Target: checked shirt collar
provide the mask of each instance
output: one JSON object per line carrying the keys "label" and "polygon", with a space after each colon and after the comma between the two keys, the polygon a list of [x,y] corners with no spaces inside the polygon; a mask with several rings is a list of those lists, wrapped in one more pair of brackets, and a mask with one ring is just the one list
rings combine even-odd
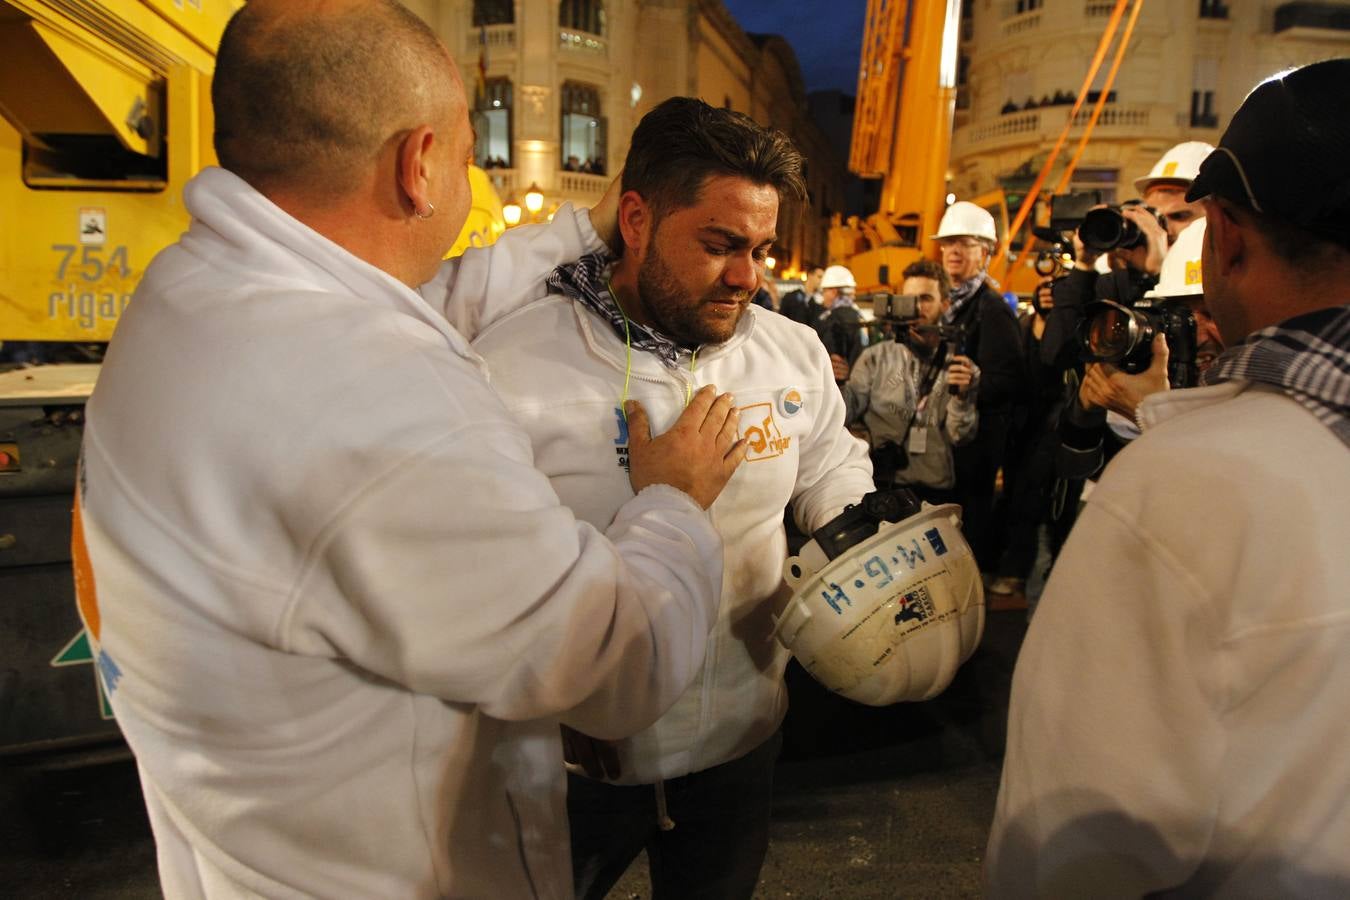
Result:
{"label": "checked shirt collar", "polygon": [[1208,385],[1233,380],[1243,380],[1275,386],[1308,409],[1343,442],[1350,447],[1350,304],[1316,311],[1258,331],[1221,355],[1202,376],[1202,383]]}
{"label": "checked shirt collar", "polygon": [[681,350],[675,342],[646,326],[641,325],[629,319],[625,326],[625,317],[608,286],[615,259],[603,250],[582,256],[575,262],[557,266],[546,280],[549,293],[563,295],[581,303],[608,323],[620,339],[629,339],[632,347],[654,354],[667,366],[678,367]]}

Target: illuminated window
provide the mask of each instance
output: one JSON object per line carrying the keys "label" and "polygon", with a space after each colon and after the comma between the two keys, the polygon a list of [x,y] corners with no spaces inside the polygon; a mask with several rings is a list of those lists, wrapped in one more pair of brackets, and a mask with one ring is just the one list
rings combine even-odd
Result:
{"label": "illuminated window", "polygon": [[512,84],[509,78],[493,78],[487,80],[476,104],[473,121],[476,132],[475,163],[484,169],[513,167],[512,154]]}
{"label": "illuminated window", "polygon": [[606,146],[606,119],[602,116],[599,92],[594,86],[577,82],[565,81],[561,90],[562,143],[561,160],[563,170],[587,172],[594,174],[606,174],[605,150]]}

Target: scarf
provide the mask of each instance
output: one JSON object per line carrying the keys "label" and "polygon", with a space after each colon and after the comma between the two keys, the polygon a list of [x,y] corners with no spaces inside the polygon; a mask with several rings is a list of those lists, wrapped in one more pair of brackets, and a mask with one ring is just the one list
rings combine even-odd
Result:
{"label": "scarf", "polygon": [[1350,447],[1350,304],[1321,310],[1296,317],[1254,333],[1219,356],[1201,378],[1202,384],[1209,385],[1232,380],[1244,380],[1275,386],[1309,410],[1345,444]]}
{"label": "scarf", "polygon": [[985,273],[981,271],[971,278],[957,285],[953,286],[950,292],[950,305],[942,314],[942,324],[953,324],[972,298],[976,295],[985,281]]}
{"label": "scarf", "polygon": [[580,303],[607,322],[617,335],[635,348],[652,353],[668,366],[677,368],[680,349],[674,341],[647,327],[626,318],[616,299],[609,291],[609,280],[615,259],[603,250],[580,257],[576,262],[560,265],[546,278],[548,293],[564,295]]}

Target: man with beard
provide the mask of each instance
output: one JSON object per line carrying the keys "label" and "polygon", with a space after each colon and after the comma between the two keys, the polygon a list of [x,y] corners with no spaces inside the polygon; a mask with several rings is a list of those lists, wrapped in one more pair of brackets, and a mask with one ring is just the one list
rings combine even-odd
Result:
{"label": "man with beard", "polygon": [[744,116],[688,98],[672,98],[649,112],[637,126],[623,173],[619,219],[625,254],[618,260],[594,253],[555,270],[539,300],[485,331],[474,346],[492,368],[494,386],[531,437],[537,467],[548,475],[560,497],[582,520],[604,524],[632,493],[626,473],[629,440],[624,403],[639,398],[657,429],[679,414],[693,392],[710,380],[735,393],[739,407],[739,437],[748,442],[747,460],[709,512],[725,544],[723,608],[699,676],[654,727],[611,744],[568,731],[569,808],[577,896],[602,897],[644,848],[647,852],[656,896],[750,898],[767,848],[773,765],[787,703],[783,675],[789,653],[772,638],[773,618],[788,597],[781,574],[787,551],[782,512],[790,502],[798,525],[809,534],[873,488],[865,446],[844,429],[845,412],[828,357],[812,329],[748,304],[775,236],[780,201],[803,198],[802,158],[786,137]]}
{"label": "man with beard", "polygon": [[979,370],[968,357],[952,354],[942,341],[938,323],[949,304],[950,283],[940,263],[927,259],[914,262],[903,271],[902,293],[916,297],[917,321],[891,324],[904,330],[893,339],[868,346],[852,367],[840,367],[841,360],[834,358],[836,377],[845,376],[841,386],[850,423],[861,422],[867,426],[877,488],[907,487],[932,504],[953,502],[954,470],[953,447],[968,443],[977,433],[978,417],[975,402]]}

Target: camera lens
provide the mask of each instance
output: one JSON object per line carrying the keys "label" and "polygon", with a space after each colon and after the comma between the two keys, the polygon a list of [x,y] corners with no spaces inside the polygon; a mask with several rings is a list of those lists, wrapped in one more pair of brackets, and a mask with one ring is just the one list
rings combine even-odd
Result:
{"label": "camera lens", "polygon": [[1125,359],[1152,339],[1152,327],[1145,315],[1110,301],[1100,301],[1089,306],[1089,315],[1083,335],[1083,341],[1089,354],[1094,360],[1114,363]]}
{"label": "camera lens", "polygon": [[1122,215],[1118,210],[1110,208],[1102,208],[1089,211],[1084,217],[1078,231],[1080,239],[1086,247],[1098,252],[1107,252],[1126,243],[1130,231],[1137,232],[1137,228]]}

